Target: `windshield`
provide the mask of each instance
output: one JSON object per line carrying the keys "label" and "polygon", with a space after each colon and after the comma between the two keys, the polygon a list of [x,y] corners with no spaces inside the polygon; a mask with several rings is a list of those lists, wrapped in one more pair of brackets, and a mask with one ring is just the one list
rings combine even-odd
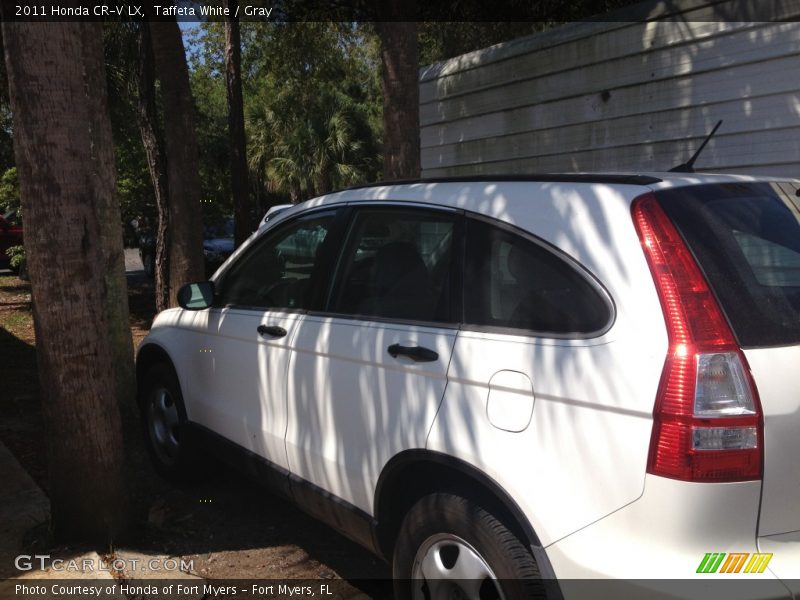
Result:
{"label": "windshield", "polygon": [[800,207],[795,184],[772,183],[742,184],[732,184],[695,186],[659,192],[657,196],[695,256],[730,323],[741,346],[754,347],[800,344]]}

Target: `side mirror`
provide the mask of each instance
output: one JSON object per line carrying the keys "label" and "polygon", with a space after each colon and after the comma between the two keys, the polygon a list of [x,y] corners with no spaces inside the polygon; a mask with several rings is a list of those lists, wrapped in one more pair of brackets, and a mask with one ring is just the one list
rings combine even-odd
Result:
{"label": "side mirror", "polygon": [[179,289],[177,296],[177,300],[180,307],[189,310],[202,310],[208,308],[213,304],[214,296],[214,283],[210,281],[191,283],[186,284]]}

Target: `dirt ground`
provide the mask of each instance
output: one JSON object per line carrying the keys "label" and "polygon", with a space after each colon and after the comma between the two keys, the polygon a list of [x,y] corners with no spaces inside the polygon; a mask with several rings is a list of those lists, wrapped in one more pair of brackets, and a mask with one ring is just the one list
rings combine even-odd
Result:
{"label": "dirt ground", "polygon": [[[167,483],[156,475],[146,457],[141,441],[138,422],[126,422],[126,453],[128,457],[129,487],[136,518],[135,533],[122,546],[140,552],[179,557],[192,561],[195,575],[214,579],[249,578],[346,579],[357,589],[371,596],[384,597],[390,594],[390,568],[367,551],[242,476],[206,460],[207,471],[202,481],[194,486],[180,487]],[[0,386],[0,438],[43,489],[47,491],[46,462],[39,390],[36,373],[35,338],[31,317],[29,285],[7,272],[0,271]],[[139,272],[128,272],[132,333],[136,344],[146,334],[155,311],[152,284]],[[46,527],[29,532],[26,549],[31,553],[58,552],[49,541]]]}

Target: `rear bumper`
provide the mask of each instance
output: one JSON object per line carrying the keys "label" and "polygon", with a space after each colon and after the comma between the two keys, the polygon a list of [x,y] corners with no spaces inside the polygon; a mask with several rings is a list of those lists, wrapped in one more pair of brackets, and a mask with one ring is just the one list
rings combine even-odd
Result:
{"label": "rear bumper", "polygon": [[[640,498],[606,517],[548,546],[546,551],[565,599],[580,598],[665,598],[790,599],[789,586],[780,580],[784,575],[770,563],[762,573],[724,572],[726,560],[733,554],[747,555],[747,562],[756,553],[773,551],[760,549],[756,536],[761,482],[726,484],[693,484],[647,475],[644,492]],[[787,563],[799,564],[797,549],[787,553],[785,543],[776,542],[774,555],[785,554],[775,565],[780,568]],[[726,553],[715,572],[698,572],[706,553]]]}
{"label": "rear bumper", "polygon": [[771,553],[773,556],[767,568],[790,589],[796,600],[800,598],[800,530],[789,533],[771,536],[758,537],[758,548],[761,553]]}

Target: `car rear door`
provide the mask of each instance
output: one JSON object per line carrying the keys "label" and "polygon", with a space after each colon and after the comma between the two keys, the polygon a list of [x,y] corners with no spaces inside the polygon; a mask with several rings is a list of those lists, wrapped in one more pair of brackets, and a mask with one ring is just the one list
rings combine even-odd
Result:
{"label": "car rear door", "polygon": [[371,514],[373,495],[382,468],[391,457],[406,449],[423,447],[446,386],[446,375],[457,331],[453,318],[461,216],[455,211],[406,206],[364,206],[354,209],[349,234],[337,267],[334,286],[324,311],[306,314],[295,335],[288,379],[288,424],[286,446],[291,473]]}

